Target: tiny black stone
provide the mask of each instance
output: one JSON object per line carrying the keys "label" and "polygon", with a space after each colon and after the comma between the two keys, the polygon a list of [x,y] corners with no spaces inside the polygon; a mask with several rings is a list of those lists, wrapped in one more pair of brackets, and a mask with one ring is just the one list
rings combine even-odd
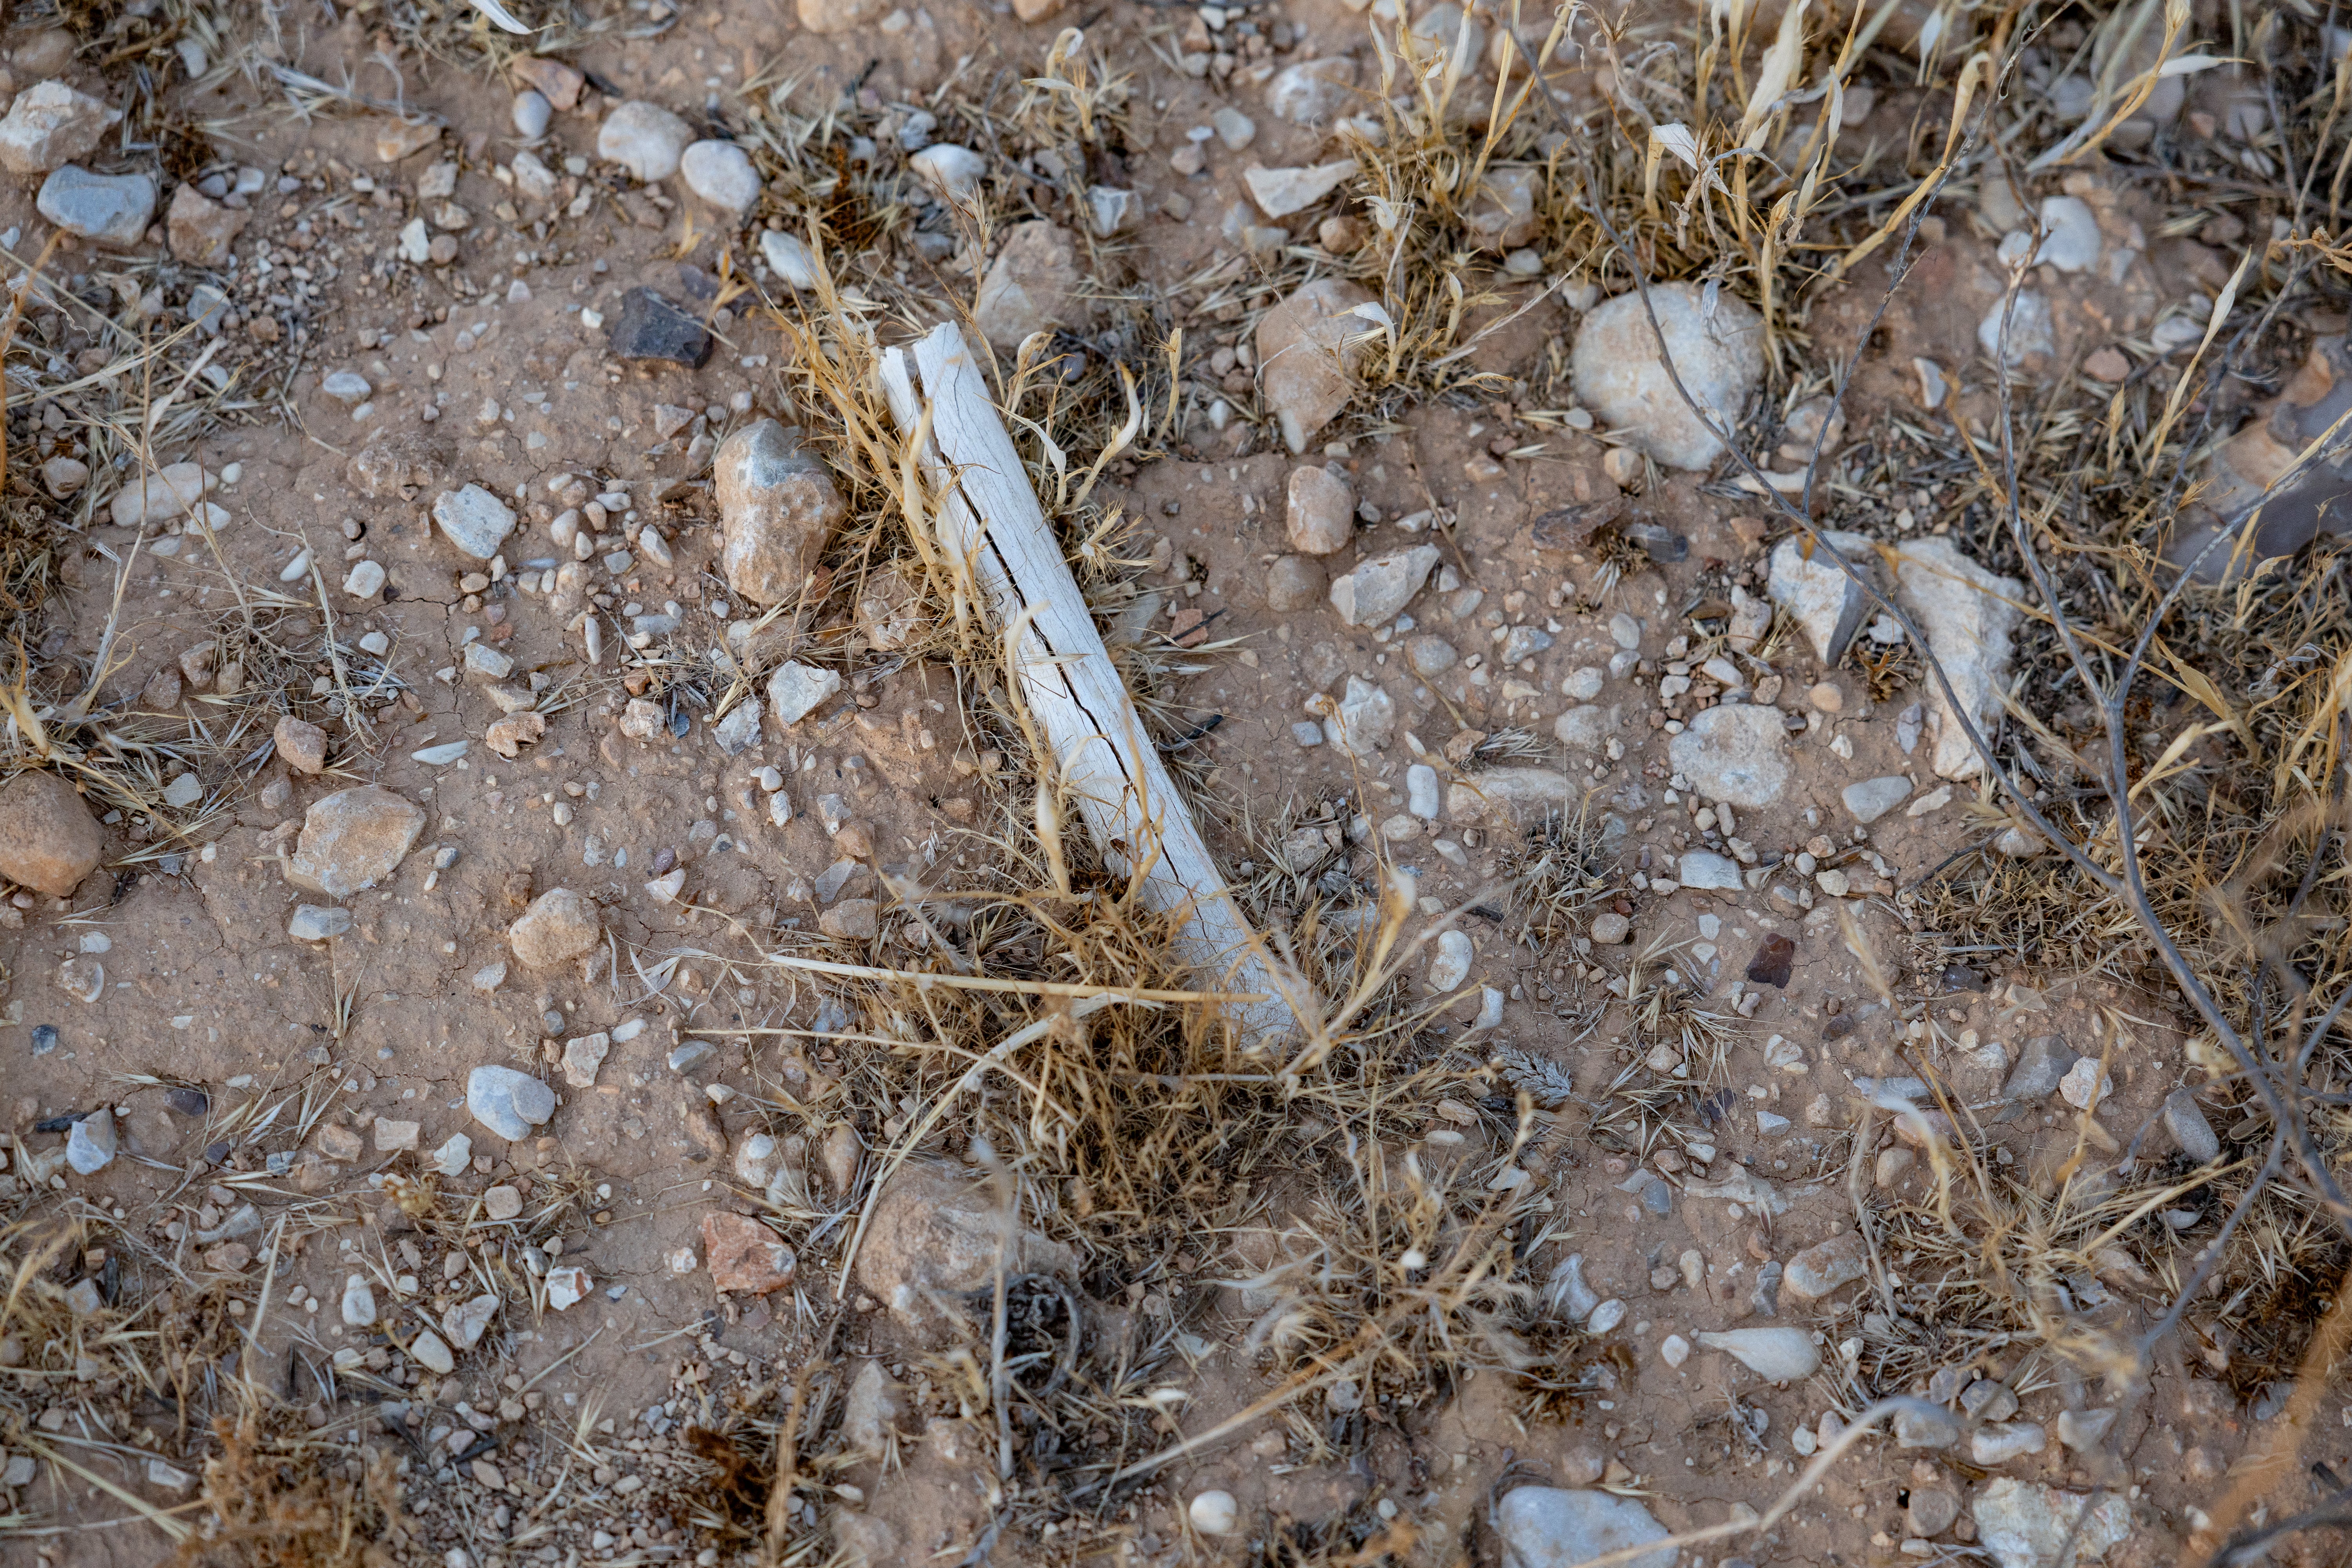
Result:
{"label": "tiny black stone", "polygon": [[217,1142],[207,1146],[205,1152],[205,1157],[207,1163],[216,1166],[226,1164],[232,1153],[232,1145],[226,1142]]}
{"label": "tiny black stone", "polygon": [[671,362],[690,368],[700,368],[711,355],[712,341],[697,318],[681,306],[649,289],[638,287],[625,294],[621,309],[607,331],[613,352],[625,359]]}
{"label": "tiny black stone", "polygon": [[187,1087],[174,1088],[167,1093],[166,1103],[172,1110],[189,1117],[202,1117],[209,1110],[209,1097],[200,1089]]}

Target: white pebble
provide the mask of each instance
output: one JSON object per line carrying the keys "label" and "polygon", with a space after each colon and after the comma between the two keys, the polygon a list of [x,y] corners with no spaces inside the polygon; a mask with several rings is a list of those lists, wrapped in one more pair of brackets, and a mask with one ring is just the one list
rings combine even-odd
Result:
{"label": "white pebble", "polygon": [[552,109],[548,100],[535,89],[525,89],[515,97],[512,107],[512,121],[516,130],[526,139],[534,141],[545,134],[551,121]]}
{"label": "white pebble", "polygon": [[1231,1493],[1217,1489],[1201,1492],[1192,1500],[1188,1511],[1192,1527],[1202,1534],[1220,1537],[1232,1533],[1238,1524],[1239,1506]]}

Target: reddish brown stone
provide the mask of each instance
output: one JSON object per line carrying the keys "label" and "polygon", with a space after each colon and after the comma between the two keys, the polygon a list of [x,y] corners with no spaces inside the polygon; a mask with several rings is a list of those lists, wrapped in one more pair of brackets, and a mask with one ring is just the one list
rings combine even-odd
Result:
{"label": "reddish brown stone", "polygon": [[27,770],[0,787],[0,876],[39,892],[59,897],[68,895],[98,865],[103,847],[100,827],[74,787],[56,773]]}
{"label": "reddish brown stone", "polygon": [[767,1226],[747,1216],[722,1211],[705,1215],[702,1226],[707,1265],[718,1291],[761,1295],[787,1287],[795,1276],[796,1261],[793,1252]]}

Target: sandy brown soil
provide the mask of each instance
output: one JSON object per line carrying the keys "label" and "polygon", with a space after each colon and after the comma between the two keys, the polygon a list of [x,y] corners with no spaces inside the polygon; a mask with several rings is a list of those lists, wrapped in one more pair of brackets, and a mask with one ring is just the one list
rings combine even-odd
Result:
{"label": "sandy brown soil", "polygon": [[[663,729],[634,739],[615,648],[591,666],[535,583],[560,557],[547,527],[583,493],[624,492],[604,542],[616,559],[658,528],[673,563],[640,547],[590,587],[612,627],[674,616],[652,640],[700,651],[741,618],[716,567],[709,451],[727,430],[761,414],[794,418],[793,378],[750,298],[719,321],[720,349],[701,371],[623,363],[597,319],[640,283],[682,297],[748,250],[677,184],[637,189],[594,163],[611,98],[559,115],[538,156],[562,174],[551,201],[514,192],[509,84],[411,55],[407,100],[446,129],[410,156],[378,158],[384,116],[293,117],[266,82],[231,79],[190,109],[226,165],[261,169],[218,356],[272,398],[154,456],[222,475],[215,540],[77,512],[55,555],[56,584],[33,627],[42,659],[85,671],[105,643],[104,696],[133,725],[155,675],[200,645],[289,649],[271,700],[334,727],[331,768],[291,773],[254,728],[196,763],[205,805],[156,834],[109,819],[104,866],[68,898],[17,900],[0,943],[10,984],[2,1029],[13,1213],[41,1223],[68,1205],[136,1234],[121,1300],[268,1317],[243,1355],[311,1426],[352,1432],[399,1463],[419,1563],[713,1562],[688,1431],[740,1394],[771,1418],[818,1356],[877,1360],[902,1384],[889,1462],[845,1468],[810,1514],[849,1559],[957,1562],[992,1517],[985,1426],[961,1420],[941,1358],[951,1341],[911,1329],[863,1289],[836,1329],[834,1283],[814,1257],[791,1289],[764,1298],[714,1292],[702,1222],[758,1207],[732,1180],[751,1133],[801,1133],[812,1155],[845,1103],[808,1083],[842,1064],[824,1040],[741,1031],[844,1027],[808,978],[759,963],[767,951],[812,950],[828,868],[886,901],[898,875],[935,888],[987,861],[966,831],[1024,787],[983,768],[970,691],[946,665],[868,656],[813,717],[728,756],[704,709],[670,698]],[[1874,701],[1854,668],[1821,668],[1795,636],[1775,655],[1792,777],[1776,804],[1738,813],[1737,834],[1761,855],[1844,857],[1849,897],[1792,871],[1740,893],[1647,890],[1678,855],[1727,837],[1675,785],[1668,732],[1697,712],[1706,689],[1661,701],[1657,682],[1734,588],[1763,593],[1765,551],[1785,531],[1751,495],[1654,471],[1632,504],[1687,557],[1622,574],[1538,521],[1617,494],[1601,437],[1544,414],[1574,314],[1553,303],[1480,351],[1514,397],[1405,408],[1325,433],[1366,510],[1354,554],[1436,542],[1442,570],[1411,606],[1412,628],[1381,633],[1265,603],[1298,460],[1248,418],[1213,427],[1205,405],[1250,386],[1237,312],[1194,321],[1196,411],[1167,457],[1123,468],[1108,498],[1166,539],[1134,586],[1160,595],[1162,697],[1199,723],[1202,808],[1217,851],[1245,880],[1289,810],[1346,798],[1373,833],[1405,811],[1405,767],[1465,731],[1523,729],[1620,832],[1631,946],[1524,947],[1475,906],[1473,978],[1505,997],[1481,1040],[1552,1061],[1581,1100],[1527,1163],[1545,1187],[1545,1263],[1579,1251],[1598,1295],[1622,1299],[1622,1356],[1568,1419],[1532,1419],[1507,1377],[1486,1372],[1342,1454],[1276,1416],[1165,1471],[1115,1518],[1119,1562],[1244,1561],[1252,1521],[1376,1520],[1402,1561],[1497,1562],[1489,1498],[1507,1474],[1566,1483],[1606,1479],[1673,1529],[1768,1508],[1804,1462],[1790,1438],[1875,1383],[1861,1336],[1882,1311],[1933,1318],[1940,1282],[1889,1256],[1882,1294],[1854,1284],[1772,1320],[1820,1331],[1824,1373],[1792,1387],[1760,1381],[1719,1351],[1669,1365],[1668,1338],[1763,1322],[1752,1304],[1758,1270],[1853,1231],[1848,1167],[1879,1203],[1921,1199],[1933,1172],[1857,1150],[1858,1079],[1934,1065],[1969,1106],[1989,1111],[2024,1038],[2052,1032],[2095,1053],[2096,1018],[2132,1021],[2098,1117],[2128,1145],[2173,1088],[2195,1083],[2170,1003],[2099,981],[1935,960],[1907,889],[1987,831],[1961,784],[1943,804],[1856,829],[1839,792],[1855,780],[1906,773],[1930,795],[1926,748],[1896,734],[1915,677]],[[2252,1419],[2210,1370],[2178,1361],[2126,1397],[2042,1351],[1976,1345],[1972,1363],[2049,1427],[2042,1452],[1990,1467],[1873,1439],[1768,1536],[1699,1554],[1760,1563],[1920,1558],[1906,1505],[1992,1478],[2114,1484],[2131,1504],[2133,1537],[2109,1561],[2154,1562],[2242,1452]],[[894,13],[877,29],[819,36],[772,7],[715,3],[636,41],[596,41],[569,55],[594,81],[688,113],[780,69],[803,75],[803,100],[917,99],[962,72],[1027,69],[1068,16],[1032,26],[980,8]],[[1183,12],[1086,17],[1094,45],[1139,79],[1129,184],[1148,213],[1105,286],[1173,298],[1233,253],[1214,219],[1243,198],[1243,169],[1310,162],[1324,144],[1262,110],[1246,56],[1228,78],[1172,70]],[[1632,1055],[1609,979],[1637,955],[1675,967],[1734,1026],[1726,1093],[1710,1102],[1715,1177],[1745,1170],[1785,1196],[1785,1212],[1691,1191],[1702,1173],[1669,1149],[1647,1166],[1674,1179],[1647,1206],[1627,1185],[1644,1152],[1587,1124]],[[1978,429],[1996,414],[1977,322],[1999,295],[1998,230],[1948,200],[1864,355],[1847,405],[1845,441],[1876,441],[1894,474],[1921,405],[1915,357],[1956,384],[1952,412]],[[115,1401],[127,1424],[100,1430],[95,1389],[16,1390],[79,1442],[79,1476],[49,1464],[8,1494],[32,1530],[0,1529],[0,1563],[155,1562],[162,1539],[92,1480],[167,1506],[140,1454],[194,1462],[202,1439],[155,1401]],[[1197,1432],[1250,1405],[1274,1374],[1242,1347],[1263,1308],[1240,1281],[1278,1250],[1286,1190],[1235,1230],[1096,1304],[1105,1343],[1157,1317],[1185,1327],[1184,1355],[1154,1375],[1191,1391],[1166,1430]],[[2057,350],[2038,374],[2071,374],[2226,264],[2192,237],[2151,237],[2156,209],[2094,171],[2064,177],[2098,212],[2115,268],[2046,279]],[[379,784],[415,805],[426,825],[382,885],[344,899],[349,930],[326,943],[288,936],[284,858],[308,805],[336,789]],[[1490,897],[1517,828],[1403,816],[1386,847],[1416,879],[1424,918]],[[1828,496],[1823,518],[1885,540],[1951,522],[1964,475],[1947,468]],[[474,582],[425,509],[439,489],[478,483],[515,504],[506,578]],[[566,887],[599,906],[604,938],[584,961],[533,971],[504,933],[533,896]],[[2055,1100],[1987,1128],[1992,1163],[2046,1195],[2076,1152],[2079,1121]],[[519,757],[495,756],[472,642],[564,695]],[[1397,706],[1393,739],[1369,759],[1300,746],[1310,698],[1383,686]],[[540,1136],[505,1142],[468,1116],[465,1076],[496,1063],[561,1090]],[[1283,44],[1265,59],[1352,52],[1370,66],[1361,19],[1332,0],[1250,14]],[[289,24],[280,58],[332,80],[381,42],[364,12]],[[511,1189],[521,1215],[418,1222],[401,1202],[452,1134],[470,1136],[462,1173],[434,1179],[444,1199]],[[198,278],[158,247],[61,251],[50,271],[77,284],[129,267],[163,289],[168,327]],[[437,1376],[401,1352],[447,1308],[486,1289],[502,1301],[480,1346]],[[104,1104],[120,1110],[122,1155],[96,1177],[48,1176],[64,1136],[43,1120]],[[1813,362],[1828,363],[1868,329],[1887,279],[1875,262],[1812,308]],[[1883,89],[1862,140],[1889,169],[1938,109],[1900,84]],[[2060,1410],[2120,1402],[2119,1468],[2061,1447]],[[1171,171],[1187,129],[1231,103],[1256,119],[1246,153],[1209,141],[1205,174]],[[1580,671],[1601,672],[1604,750],[1570,751],[1552,739]],[[400,232],[443,200],[464,208],[448,265],[400,258]],[[45,236],[35,180],[0,181],[0,227],[27,258]],[[1210,1488],[1237,1500],[1244,1531],[1217,1540],[1181,1520],[1183,1501]],[[994,1539],[992,1561],[1072,1561],[1032,1523]],[[599,1031],[611,1051],[583,1088],[565,1083],[562,1043]],[[5,39],[18,87],[56,56],[29,23]],[[366,1276],[383,1326],[346,1329],[347,1278]],[[1899,976],[1895,1005],[1875,994],[1841,925]],[[819,799],[838,795],[868,846],[851,855],[822,819]],[[1784,985],[1744,978],[1772,938],[1793,944]],[[389,584],[359,602],[340,589],[348,562],[379,562]],[[173,710],[226,721],[249,710],[201,689]],[[1974,1532],[1964,1503],[1926,1559],[1965,1554]],[[548,1272],[585,1268],[585,1300],[556,1310]],[[362,420],[321,379],[356,371],[371,384]],[[101,91],[120,90],[88,58],[47,69]],[[776,769],[795,812],[772,822],[761,769]],[[1499,646],[1528,626],[1551,640],[1506,667]],[[1444,639],[1451,668],[1409,663],[1417,638]],[[647,892],[673,864],[690,913]],[[2118,1287],[2106,1325],[2129,1331],[2137,1300]],[[458,166],[454,191],[418,194],[430,167]],[[340,1352],[373,1386],[327,1379]]]}

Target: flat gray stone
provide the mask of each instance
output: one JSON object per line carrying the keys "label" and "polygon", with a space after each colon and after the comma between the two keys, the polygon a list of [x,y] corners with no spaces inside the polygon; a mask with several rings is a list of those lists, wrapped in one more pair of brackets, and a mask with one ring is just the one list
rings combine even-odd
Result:
{"label": "flat gray stone", "polygon": [[425,823],[425,812],[397,794],[377,785],[363,785],[327,795],[311,804],[285,868],[286,879],[299,889],[346,899],[391,875],[413,847]]}
{"label": "flat gray stone", "polygon": [[1724,1352],[1759,1375],[1778,1383],[1791,1383],[1809,1376],[1821,1365],[1821,1354],[1809,1331],[1794,1326],[1769,1326],[1697,1334],[1698,1344]]}
{"label": "flat gray stone", "polygon": [[2042,1102],[2056,1092],[2062,1080],[2080,1058],[2061,1036],[2046,1035],[2027,1039],[2000,1094],[2005,1100],[2032,1104]]}
{"label": "flat gray stone", "polygon": [[118,249],[141,244],[155,215],[158,196],[155,182],[147,174],[100,175],[69,163],[57,169],[44,183],[36,201],[39,215],[68,232]]}
{"label": "flat gray stone", "polygon": [[84,1175],[92,1174],[113,1162],[117,1150],[117,1131],[112,1111],[102,1107],[71,1124],[66,1152],[68,1163],[76,1173]]}
{"label": "flat gray stone", "polygon": [[712,729],[713,739],[722,752],[729,756],[740,754],[758,741],[762,713],[761,703],[756,699],[747,699],[737,703]]}
{"label": "flat gray stone", "polygon": [[1685,888],[1738,892],[1743,889],[1741,870],[1737,862],[1725,856],[1707,851],[1693,850],[1681,855],[1677,868],[1680,884]]}
{"label": "flat gray stone", "polygon": [[1912,787],[1909,780],[1901,774],[1887,774],[1849,784],[1841,793],[1841,799],[1849,812],[1860,824],[1868,825],[1900,805],[1909,796]]}
{"label": "flat gray stone", "polygon": [[1581,1254],[1573,1254],[1555,1268],[1546,1286],[1546,1301],[1555,1311],[1580,1324],[1599,1306],[1600,1298],[1584,1279]]}
{"label": "flat gray stone", "polygon": [[430,509],[436,524],[458,550],[476,560],[488,561],[495,557],[516,525],[516,513],[497,496],[481,486],[469,484],[456,491],[441,491]]}
{"label": "flat gray stone", "polygon": [[1562,745],[1575,750],[1596,752],[1604,751],[1610,737],[1619,727],[1619,716],[1616,709],[1592,704],[1587,704],[1566,709],[1554,722],[1554,734]]}
{"label": "flat gray stone", "polygon": [[[1504,1496],[1495,1515],[1506,1561],[1518,1568],[1570,1568],[1600,1555],[1666,1539],[1670,1533],[1641,1503],[1608,1492],[1522,1486]],[[1629,1559],[1622,1568],[1674,1568],[1676,1552],[1667,1548]]]}
{"label": "flat gray stone", "polygon": [[1898,1447],[1905,1448],[1943,1449],[1952,1447],[1961,1437],[1961,1424],[1957,1415],[1941,1407],[1915,1403],[1898,1410],[1894,1418],[1894,1430]]}
{"label": "flat gray stone", "polygon": [[123,115],[105,101],[79,91],[63,80],[50,79],[36,83],[16,95],[0,126],[0,167],[17,174],[43,174],[97,149],[108,131],[120,122]]}
{"label": "flat gray stone", "polygon": [[598,1072],[610,1049],[611,1041],[608,1033],[600,1031],[570,1039],[566,1042],[561,1064],[567,1085],[578,1089],[594,1088]]}
{"label": "flat gray stone", "polygon": [[1343,621],[1351,626],[1376,626],[1390,620],[1405,608],[1437,563],[1440,552],[1433,546],[1420,545],[1372,557],[1332,582],[1329,592],[1330,601]]}
{"label": "flat gray stone", "polygon": [[500,1300],[495,1295],[485,1293],[451,1305],[442,1314],[442,1327],[451,1344],[460,1349],[472,1349],[479,1343],[498,1310]]}
{"label": "flat gray stone", "polygon": [[2181,1152],[2196,1163],[2204,1164],[2221,1157],[2221,1143],[2190,1090],[2184,1087],[2172,1091],[2163,1102],[2161,1113],[2166,1129]]}
{"label": "flat gray stone", "polygon": [[511,1143],[530,1137],[531,1129],[549,1121],[557,1107],[553,1089],[535,1078],[504,1066],[486,1065],[473,1068],[467,1079],[467,1100],[469,1114],[493,1132]]}
{"label": "flat gray stone", "polygon": [[1787,787],[1790,770],[1784,752],[1785,731],[1779,709],[1741,703],[1718,705],[1697,713],[1682,733],[1673,737],[1668,747],[1671,764],[1705,798],[1750,809],[1776,804]]}
{"label": "flat gray stone", "polygon": [[[1723,442],[1709,426],[1735,428],[1763,372],[1763,321],[1728,289],[1709,291],[1684,282],[1652,286],[1647,308],[1640,292],[1622,293],[1587,313],[1578,331],[1570,359],[1574,388],[1581,403],[1664,465],[1688,469],[1705,468],[1724,452]],[[1709,418],[1695,414],[1660,357],[1661,336],[1675,374]]]}
{"label": "flat gray stone", "polygon": [[351,910],[339,907],[301,904],[295,907],[288,925],[288,933],[292,939],[301,942],[323,942],[350,931],[352,921]]}
{"label": "flat gray stone", "polygon": [[1970,1384],[1959,1396],[1962,1413],[1972,1419],[1991,1423],[2006,1422],[2015,1415],[2019,1408],[2019,1401],[2014,1392],[1998,1380],[1984,1377]]}
{"label": "flat gray stone", "polygon": [[[1817,542],[1808,553],[1806,539],[1795,535],[1779,542],[1770,554],[1768,590],[1771,599],[1797,622],[1824,666],[1834,665],[1866,619],[1874,602],[1862,585],[1854,582]],[[1867,537],[1849,531],[1829,531],[1819,535],[1856,568],[1876,578],[1875,554]]]}
{"label": "flat gray stone", "polygon": [[1392,739],[1396,722],[1396,705],[1384,688],[1370,684],[1351,674],[1347,679],[1343,694],[1324,719],[1325,741],[1356,757],[1369,759]]}
{"label": "flat gray stone", "polygon": [[[2021,582],[1991,573],[1965,557],[1948,537],[1908,541],[1900,548],[1897,573],[1901,598],[1924,633],[1962,709],[1990,742],[2002,713],[2000,695],[2008,681],[2013,632],[2021,615],[2014,605],[2026,595]],[[1939,683],[1929,683],[1929,702],[1941,720],[1931,757],[1931,768],[1938,777],[1957,780],[1978,776],[1983,765]]]}
{"label": "flat gray stone", "polygon": [[2069,1449],[2085,1452],[2097,1448],[2104,1441],[2117,1415],[2114,1408],[2062,1411],[2057,1419],[2057,1431],[2061,1443]]}
{"label": "flat gray stone", "polygon": [[1867,1253],[1860,1237],[1850,1232],[1801,1250],[1786,1261],[1783,1280],[1786,1289],[1808,1300],[1820,1299],[1867,1274]]}
{"label": "flat gray stone", "polygon": [[[2102,1558],[2107,1550],[2127,1540],[2131,1531],[2130,1505],[2124,1498],[2108,1493],[2094,1508],[2089,1496],[2005,1477],[1994,1479],[1976,1492],[1969,1505],[1981,1545],[1991,1552],[1999,1568],[2064,1568]],[[2066,1551],[2071,1537],[2074,1550]]]}
{"label": "flat gray stone", "polygon": [[793,661],[779,667],[768,685],[768,701],[780,726],[788,730],[840,690],[843,682],[837,671]]}

